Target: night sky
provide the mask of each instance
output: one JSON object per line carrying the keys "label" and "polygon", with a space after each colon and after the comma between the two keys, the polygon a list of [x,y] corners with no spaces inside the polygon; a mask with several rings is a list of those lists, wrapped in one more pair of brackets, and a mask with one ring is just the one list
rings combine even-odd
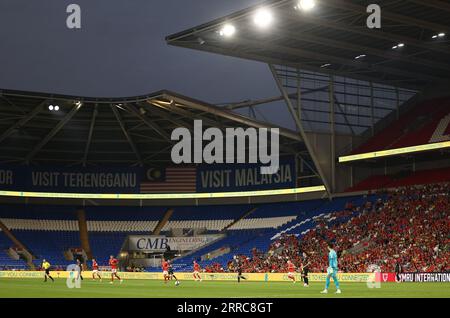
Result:
{"label": "night sky", "polygon": [[[166,36],[217,18],[261,2],[261,0],[54,0],[0,0],[0,88],[95,97],[124,97],[150,93],[162,89],[167,89],[210,102],[221,103],[279,95],[267,66],[259,63],[169,46],[165,42]],[[71,3],[80,4],[82,11],[82,30],[71,30],[66,27],[66,6]]]}

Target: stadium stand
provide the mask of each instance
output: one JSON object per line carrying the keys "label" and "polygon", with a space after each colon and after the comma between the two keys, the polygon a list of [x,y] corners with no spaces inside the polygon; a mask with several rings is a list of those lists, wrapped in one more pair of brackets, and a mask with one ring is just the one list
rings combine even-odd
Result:
{"label": "stadium stand", "polygon": [[8,255],[7,251],[11,246],[11,242],[4,234],[0,229],[0,270],[4,270],[15,269],[23,270],[27,268],[27,267],[26,263],[22,260],[21,259],[17,260],[13,259]]}
{"label": "stadium stand", "polygon": [[38,220],[36,219],[55,220],[77,220],[76,212],[76,208],[69,206],[58,206],[36,205],[10,205],[2,204],[0,207],[0,218],[8,218],[27,219]]}
{"label": "stadium stand", "polygon": [[89,221],[123,221],[134,220],[139,221],[143,220],[148,221],[157,221],[162,218],[164,214],[168,207],[148,207],[144,208],[136,207],[120,207],[116,206],[106,207],[99,206],[97,207],[86,207],[86,219]]}
{"label": "stadium stand", "polygon": [[57,267],[63,267],[67,265],[74,262],[66,260],[64,256],[64,251],[73,248],[80,246],[79,237],[79,233],[76,231],[67,231],[55,230],[51,231],[47,230],[14,230],[13,232],[16,237],[27,246],[28,249],[38,258],[34,260],[35,266],[39,267],[43,259],[48,259]]}
{"label": "stadium stand", "polygon": [[268,251],[263,253],[254,248],[251,255],[239,255],[243,260],[245,272],[285,272],[287,258],[300,267],[306,255],[309,265],[309,270],[313,272],[324,272],[327,266],[327,253],[326,243],[330,241],[336,244],[340,258],[340,269],[345,272],[365,272],[372,263],[381,266],[382,271],[392,271],[397,261],[402,263],[406,271],[418,272],[444,272],[450,270],[450,254],[448,232],[450,225],[448,210],[450,206],[450,184],[443,183],[419,187],[402,188],[389,192],[385,198],[379,197],[374,204],[370,199],[360,206],[350,204],[343,211],[335,212],[332,216],[318,217],[306,232],[299,229],[291,235],[284,233],[268,246]]}
{"label": "stadium stand", "polygon": [[[78,222],[75,208],[67,207],[3,205],[0,210],[0,219],[16,236],[20,241],[24,243],[37,258],[34,263],[38,266],[43,257],[51,260],[57,266],[65,266],[73,262],[64,258],[64,251],[71,248],[78,248],[80,244]],[[162,207],[137,208],[133,207],[86,207],[86,216],[91,248],[100,265],[106,265],[106,261],[110,254],[117,255],[128,235],[139,234],[148,234],[152,232],[168,208]],[[218,206],[176,207],[171,219],[162,230],[167,232],[173,229],[205,229],[211,233],[219,232],[254,207],[245,205],[236,205],[232,206]],[[239,237],[244,236],[252,239],[256,234],[250,230],[269,228],[276,228],[292,220],[296,217],[287,215],[282,217],[248,218],[233,225],[235,230],[247,230],[249,231],[231,231],[240,233]],[[6,249],[12,244],[5,238],[4,244]],[[235,245],[233,238],[239,241],[237,237],[231,235],[231,245]],[[258,216],[270,215],[263,213]],[[24,261],[19,261],[22,267]]]}
{"label": "stadium stand", "polygon": [[[193,259],[200,260],[206,271],[226,271],[233,255],[239,255],[244,261],[246,271],[283,271],[286,258],[294,259],[297,265],[301,264],[303,251],[309,256],[312,271],[322,271],[326,265],[326,255],[323,243],[330,240],[335,241],[341,254],[341,268],[345,271],[364,271],[371,262],[384,264],[383,270],[392,270],[393,262],[399,257],[413,269],[428,271],[448,269],[448,230],[450,223],[447,212],[450,207],[449,196],[450,187],[448,183],[409,188],[402,188],[386,193],[340,197],[331,201],[323,199],[300,202],[264,204],[259,205],[217,206],[212,214],[211,206],[175,208],[174,219],[166,223],[165,231],[175,228],[206,228],[209,233],[216,233],[237,219],[233,226],[226,230],[222,239],[174,260],[176,270],[190,270]],[[0,219],[36,257],[34,263],[38,268],[43,258],[50,259],[55,266],[64,267],[72,262],[64,257],[64,250],[81,247],[75,209],[58,207],[30,206],[5,206],[0,209]],[[153,230],[167,208],[136,209],[103,207],[86,209],[91,249],[101,265],[105,265],[110,254],[118,255],[127,236],[131,234],[148,234]],[[12,260],[6,252],[13,245],[6,236],[0,233],[0,267],[23,269],[27,266],[23,260]],[[434,173],[424,172],[404,178],[403,183],[425,181],[431,175],[443,175],[442,170]],[[241,219],[242,214],[251,209],[255,209],[253,213]],[[386,178],[372,178],[371,180],[392,181]],[[431,230],[433,236],[419,235]],[[148,268],[154,272],[160,268]],[[213,254],[217,257],[208,257]]]}
{"label": "stadium stand", "polygon": [[445,140],[438,140],[439,132],[445,132],[448,127],[448,123],[445,119],[450,113],[450,98],[436,98],[418,104],[412,109],[404,114],[398,119],[366,142],[352,151],[352,154],[356,154],[405,147],[440,141]]}
{"label": "stadium stand", "polygon": [[[272,240],[287,233],[300,232],[310,229],[313,225],[316,218],[325,216],[337,210],[342,210],[350,202],[355,205],[370,200],[375,200],[379,196],[349,196],[351,197],[337,198],[333,201],[323,200],[314,200],[301,202],[281,203],[260,205],[251,216],[250,222],[246,219],[241,220],[234,227],[239,228],[241,223],[246,225],[250,223],[256,224],[257,219],[263,220],[267,225],[263,228],[256,230],[256,228],[245,230],[230,229],[227,233],[227,237],[211,245],[199,250],[194,253],[182,258],[175,260],[174,264],[181,269],[190,269],[192,259],[200,259],[200,256],[205,255],[219,248],[229,248],[229,252],[221,255],[216,258],[202,261],[203,265],[210,271],[216,270],[222,268],[226,269],[228,262],[233,255],[244,255],[246,258],[252,256],[252,250],[260,250],[264,251],[270,244]],[[272,225],[267,224],[269,218],[274,220]],[[284,220],[275,224],[275,220]],[[284,217],[279,217],[279,215],[287,215]]]}
{"label": "stadium stand", "polygon": [[445,182],[450,180],[450,168],[442,168],[436,169],[422,170],[410,173],[407,175],[378,175],[372,176],[362,181],[353,187],[346,190],[346,192],[353,192],[400,187],[425,184],[438,183]]}
{"label": "stadium stand", "polygon": [[[176,207],[172,216],[171,220],[201,220],[224,219],[236,219],[249,210],[252,206],[244,205],[234,205],[228,206],[209,206],[187,207]],[[215,213],[211,213],[212,210]]]}

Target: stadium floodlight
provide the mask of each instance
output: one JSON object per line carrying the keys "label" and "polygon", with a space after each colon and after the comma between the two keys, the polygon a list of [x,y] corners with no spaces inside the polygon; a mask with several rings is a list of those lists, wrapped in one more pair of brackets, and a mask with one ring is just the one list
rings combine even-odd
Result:
{"label": "stadium floodlight", "polygon": [[431,39],[435,39],[445,37],[446,34],[443,32],[439,32],[441,33],[435,34],[431,37],[433,38]]}
{"label": "stadium floodlight", "polygon": [[224,37],[230,37],[234,35],[236,31],[236,28],[231,24],[225,24],[219,32],[220,35]]}
{"label": "stadium floodlight", "polygon": [[53,105],[49,105],[48,108],[51,112],[52,111],[54,110],[54,106]]}
{"label": "stadium floodlight", "polygon": [[60,107],[57,105],[55,105],[54,108],[55,111],[59,111]]}
{"label": "stadium floodlight", "polygon": [[257,10],[254,16],[254,22],[258,27],[262,28],[266,28],[273,23],[273,16],[271,12],[267,9],[263,8],[258,10]]}
{"label": "stadium floodlight", "polygon": [[312,10],[315,6],[316,5],[315,0],[300,0],[295,8],[301,10],[306,11],[308,11]]}
{"label": "stadium floodlight", "polygon": [[391,48],[394,49],[394,50],[400,48],[402,48],[406,45],[404,43],[400,43],[396,45]]}
{"label": "stadium floodlight", "polygon": [[122,106],[124,105],[121,103],[120,104],[116,104],[115,106],[120,109],[126,111]]}
{"label": "stadium floodlight", "polygon": [[400,48],[404,47],[406,45],[403,43],[399,43],[398,46]]}

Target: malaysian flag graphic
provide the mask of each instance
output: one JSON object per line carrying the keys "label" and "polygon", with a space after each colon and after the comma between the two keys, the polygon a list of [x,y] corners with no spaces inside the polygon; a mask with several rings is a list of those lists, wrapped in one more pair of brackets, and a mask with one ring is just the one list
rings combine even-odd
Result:
{"label": "malaysian flag graphic", "polygon": [[166,168],[164,173],[156,169],[149,169],[147,172],[147,180],[141,183],[140,188],[140,193],[191,193],[196,192],[196,167],[169,167],[171,168]]}

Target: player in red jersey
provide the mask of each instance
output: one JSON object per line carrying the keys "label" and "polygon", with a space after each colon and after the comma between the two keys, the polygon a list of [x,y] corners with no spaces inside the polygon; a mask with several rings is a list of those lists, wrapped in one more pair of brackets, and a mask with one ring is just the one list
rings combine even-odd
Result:
{"label": "player in red jersey", "polygon": [[102,279],[102,278],[99,272],[99,267],[97,261],[96,263],[96,259],[93,258],[92,261],[92,276],[93,280],[96,280],[96,275],[99,279],[101,283]]}
{"label": "player in red jersey", "polygon": [[201,277],[200,277],[199,273],[201,270],[201,268],[199,264],[194,260],[193,263],[193,267],[194,269],[193,274],[195,281],[202,281]]}
{"label": "player in red jersey", "polygon": [[296,267],[295,266],[290,260],[287,261],[288,273],[287,277],[293,281],[293,283],[296,283],[295,274]]}
{"label": "player in red jersey", "polygon": [[117,268],[119,261],[111,255],[109,260],[109,264],[111,267],[111,280],[110,284],[113,284],[114,280],[114,276],[115,277],[122,283],[123,281],[117,274]]}
{"label": "player in red jersey", "polygon": [[168,271],[169,271],[169,264],[163,257],[162,262],[162,267],[163,273],[164,281],[166,284],[169,279],[170,279]]}

